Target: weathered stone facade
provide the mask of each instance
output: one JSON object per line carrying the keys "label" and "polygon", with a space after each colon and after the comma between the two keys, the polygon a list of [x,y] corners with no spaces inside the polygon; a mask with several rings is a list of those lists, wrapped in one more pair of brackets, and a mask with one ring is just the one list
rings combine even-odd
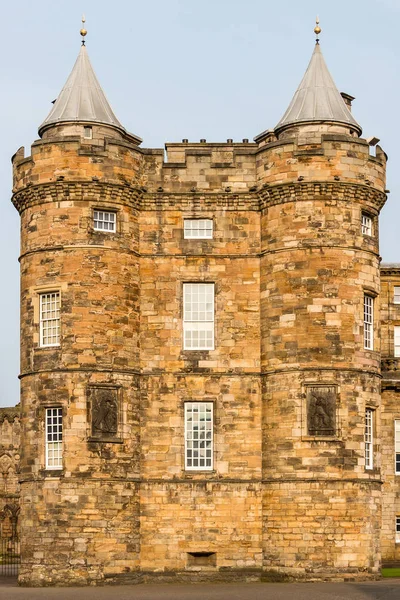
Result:
{"label": "weathered stone facade", "polygon": [[[396,466],[395,429],[395,421],[400,421],[400,353],[395,351],[394,336],[394,328],[400,326],[400,303],[395,302],[395,287],[400,288],[400,264],[394,265],[383,265],[381,269],[381,317],[382,339],[382,424],[382,469],[383,491],[382,532],[382,556],[385,564],[400,563],[400,537],[398,533],[396,541],[396,517],[400,519],[400,468]],[[399,446],[396,453],[400,452]],[[397,442],[400,442],[399,436]]]}
{"label": "weathered stone facade", "polygon": [[[378,217],[385,200],[386,154],[377,146],[376,157],[354,127],[334,122],[305,123],[262,134],[252,143],[166,143],[167,162],[161,149],[141,149],[136,137],[93,119],[89,140],[83,122],[48,124],[27,158],[21,148],[14,157],[14,204],[21,214],[21,400],[22,422],[21,471],[22,562],[19,582],[25,585],[74,584],[161,579],[258,579],[262,577],[343,578],[378,577],[383,549],[385,558],[396,558],[393,521],[397,508],[382,496],[382,474],[393,498],[399,496],[398,485],[388,466],[394,452],[393,437],[385,437],[384,428],[391,428],[399,388],[390,383],[381,397],[381,279],[379,269]],[[214,283],[215,346],[208,350],[183,350],[183,285],[189,283]],[[213,468],[194,471],[185,467],[185,402],[209,402],[213,408]],[[40,295],[57,292],[61,302],[60,343],[46,348],[41,343]],[[61,407],[63,428],[62,469],[46,468],[46,408]],[[210,219],[213,223],[213,239],[184,239],[184,219]],[[365,468],[365,409],[374,411],[373,468]],[[364,295],[374,299],[373,347],[364,349]],[[93,211],[110,211],[116,215],[116,232],[94,230]],[[372,225],[368,236],[362,230],[362,215],[367,215]]]}
{"label": "weathered stone facade", "polygon": [[18,525],[19,505],[19,473],[20,451],[20,419],[19,406],[15,407],[0,408],[0,541],[10,537],[19,531]]}

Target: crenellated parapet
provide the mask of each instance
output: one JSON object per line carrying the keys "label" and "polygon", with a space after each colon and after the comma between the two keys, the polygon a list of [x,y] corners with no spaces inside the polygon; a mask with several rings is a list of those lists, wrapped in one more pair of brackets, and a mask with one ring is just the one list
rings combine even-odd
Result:
{"label": "crenellated parapet", "polygon": [[299,136],[275,141],[260,146],[257,156],[257,183],[261,185],[267,183],[271,184],[288,183],[298,181],[322,181],[326,182],[343,181],[347,183],[363,184],[383,192],[385,191],[385,173],[387,157],[379,145],[376,149],[376,156],[371,156],[370,147],[366,140],[355,138],[341,134],[329,134],[323,131],[314,142],[304,144]]}

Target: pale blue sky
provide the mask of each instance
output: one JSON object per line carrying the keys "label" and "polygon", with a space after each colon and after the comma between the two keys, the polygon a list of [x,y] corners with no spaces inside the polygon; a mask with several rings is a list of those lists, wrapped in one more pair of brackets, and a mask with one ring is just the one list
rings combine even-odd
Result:
{"label": "pale blue sky", "polygon": [[400,0],[287,0],[279,3],[266,0],[154,0],[148,1],[106,0],[20,0],[2,4],[2,33],[0,41],[2,94],[0,100],[2,127],[0,143],[0,174],[2,234],[0,240],[2,293],[0,297],[2,319],[0,353],[0,406],[14,405],[19,399],[19,266],[17,261],[19,248],[19,216],[10,201],[12,183],[10,157],[23,144],[28,155],[30,145],[37,137],[37,128],[46,116],[72,68],[80,47],[80,18],[83,11],[87,19],[87,48],[96,73],[118,118],[128,130],[142,137],[144,147],[162,147],[166,141],[199,140],[217,141],[251,139],[263,130],[274,127],[284,112],[306,68],[314,46],[314,18],[319,13],[322,28],[321,45],[326,61],[338,88],[356,97],[352,111],[363,128],[363,137],[378,136],[389,157],[387,187],[392,191],[381,218],[381,252],[384,262],[400,262],[399,224],[400,218],[400,153],[399,122],[400,90],[399,69],[400,59],[399,38]]}

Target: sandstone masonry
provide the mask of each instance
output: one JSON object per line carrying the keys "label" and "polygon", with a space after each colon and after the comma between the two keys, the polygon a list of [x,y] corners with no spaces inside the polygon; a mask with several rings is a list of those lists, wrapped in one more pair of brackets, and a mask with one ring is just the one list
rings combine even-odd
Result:
{"label": "sandstone masonry", "polygon": [[[318,88],[317,94],[330,94],[332,114],[309,113],[291,122],[291,110],[275,129],[243,143],[168,143],[165,150],[140,148],[140,139],[125,132],[111,111],[96,112],[97,91],[90,84],[91,67],[84,48],[71,75],[68,100],[63,90],[26,158],[22,147],[13,157],[14,180],[13,201],[21,216],[21,524],[21,585],[59,585],[152,580],[255,580],[265,577],[323,579],[378,577],[382,561],[399,561],[395,519],[400,517],[400,490],[395,471],[395,422],[399,381],[393,329],[400,324],[394,289],[400,290],[400,267],[380,269],[378,217],[385,200],[386,155],[378,145],[375,156],[337,90]],[[74,95],[73,82],[81,78],[82,95],[90,95],[94,112],[88,117]],[[307,73],[330,77],[317,44]],[[196,231],[212,226],[212,235],[185,236],[189,220]],[[208,289],[214,301],[201,299]],[[308,110],[307,87],[302,109]],[[191,346],[187,339],[204,340]]]}

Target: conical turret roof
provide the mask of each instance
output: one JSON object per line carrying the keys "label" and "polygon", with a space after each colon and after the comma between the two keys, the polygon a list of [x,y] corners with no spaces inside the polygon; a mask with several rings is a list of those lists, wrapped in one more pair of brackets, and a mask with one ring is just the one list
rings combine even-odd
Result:
{"label": "conical turret roof", "polygon": [[305,74],[286,112],[275,128],[276,132],[287,126],[309,122],[328,122],[341,123],[351,126],[360,136],[362,129],[354,118],[345,103],[334,82],[323,57],[319,43],[317,43]]}
{"label": "conical turret roof", "polygon": [[39,135],[50,126],[60,123],[73,122],[86,122],[110,125],[125,133],[125,130],[114,114],[98,81],[88,56],[86,46],[82,44],[79,54],[69,77],[48,116],[39,128]]}

